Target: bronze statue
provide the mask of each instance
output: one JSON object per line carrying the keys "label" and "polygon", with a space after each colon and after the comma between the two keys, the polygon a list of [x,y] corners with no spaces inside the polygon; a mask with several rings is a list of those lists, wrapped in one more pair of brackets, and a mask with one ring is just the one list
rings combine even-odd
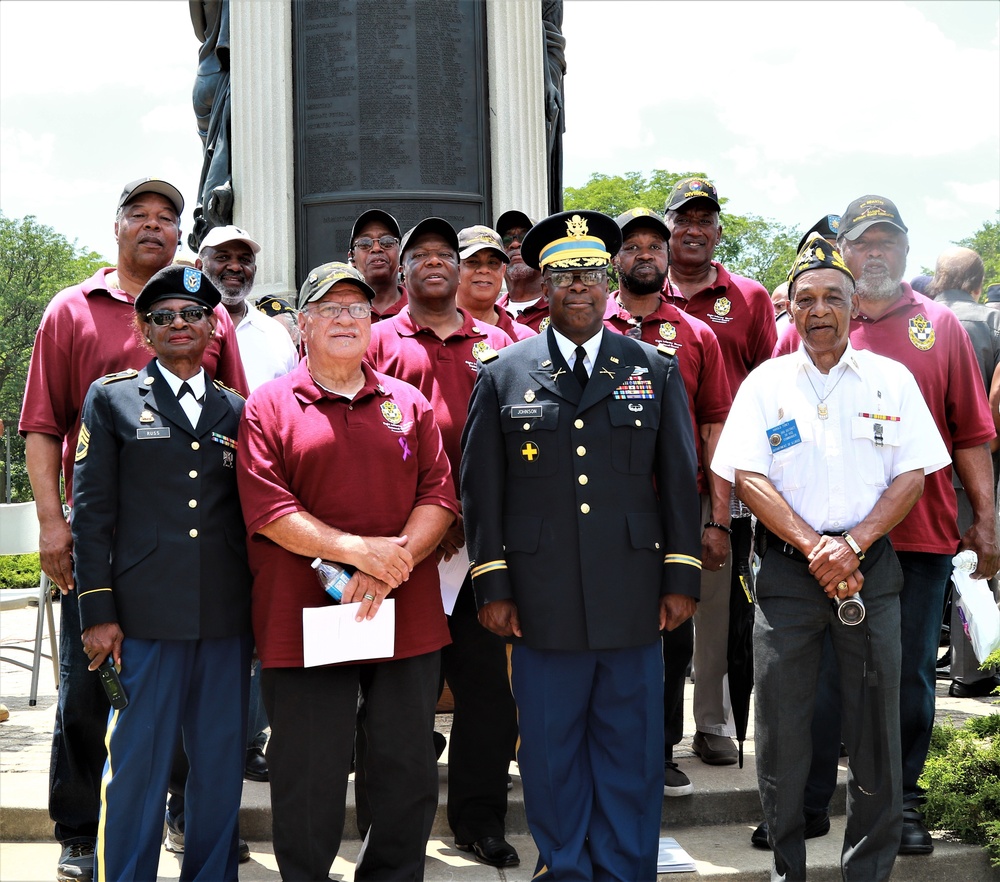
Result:
{"label": "bronze statue", "polygon": [[563,208],[562,168],[563,164],[562,137],[565,127],[563,81],[566,70],[565,48],[566,40],[561,30],[563,15],[563,0],[542,0],[542,16],[545,45],[545,109],[547,144],[548,190],[548,205],[550,214],[561,212]]}
{"label": "bronze statue", "polygon": [[188,246],[197,254],[203,238],[212,227],[233,223],[233,199],[231,149],[231,114],[229,0],[189,0],[190,14],[196,37],[203,42],[199,54],[199,65],[192,96],[194,109],[204,149],[204,160],[199,184],[197,201],[193,214],[193,229],[188,238]]}

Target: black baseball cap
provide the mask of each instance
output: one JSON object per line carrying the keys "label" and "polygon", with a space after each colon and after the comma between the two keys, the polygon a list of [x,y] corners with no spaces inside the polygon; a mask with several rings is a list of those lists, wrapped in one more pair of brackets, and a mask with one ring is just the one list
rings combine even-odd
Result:
{"label": "black baseball cap", "polygon": [[838,236],[853,241],[874,225],[882,223],[888,224],[907,234],[909,230],[904,223],[894,203],[887,198],[875,195],[865,195],[851,202],[841,217]]}

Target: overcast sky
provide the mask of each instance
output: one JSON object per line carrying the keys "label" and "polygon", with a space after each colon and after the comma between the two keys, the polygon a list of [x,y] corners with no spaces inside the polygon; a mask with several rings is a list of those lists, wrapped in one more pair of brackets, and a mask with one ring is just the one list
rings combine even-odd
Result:
{"label": "overcast sky", "polygon": [[[566,0],[564,30],[567,40],[565,185],[580,186],[594,173],[702,170],[712,177],[734,213],[753,213],[804,229],[824,214],[839,213],[858,195],[875,193],[893,198],[910,230],[911,251],[907,274],[913,276],[951,242],[975,232],[1000,209],[1000,3],[989,0],[938,2],[627,2],[623,0]],[[0,208],[8,218],[32,214],[78,244],[114,257],[113,212],[123,183],[152,174],[177,184],[188,199],[183,225],[186,235],[202,161],[190,98],[198,51],[185,0],[121,2],[3,0],[0,4]]]}

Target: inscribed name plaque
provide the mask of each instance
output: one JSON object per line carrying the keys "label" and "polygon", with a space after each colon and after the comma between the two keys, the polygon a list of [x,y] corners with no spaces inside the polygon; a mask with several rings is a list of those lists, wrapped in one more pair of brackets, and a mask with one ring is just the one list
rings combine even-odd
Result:
{"label": "inscribed name plaque", "polygon": [[315,265],[345,258],[354,219],[363,211],[375,205],[395,215],[403,232],[425,216],[440,215],[457,228],[490,221],[489,147],[485,4],[476,0],[410,0],[403,2],[308,0],[292,4],[295,53],[295,115],[298,281]]}

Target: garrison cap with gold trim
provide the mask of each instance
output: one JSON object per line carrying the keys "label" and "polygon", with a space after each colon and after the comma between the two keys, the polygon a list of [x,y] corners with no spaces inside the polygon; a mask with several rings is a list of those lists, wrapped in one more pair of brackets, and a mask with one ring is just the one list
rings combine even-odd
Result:
{"label": "garrison cap with gold trim", "polygon": [[817,232],[813,232],[808,237],[804,247],[800,251],[788,275],[788,281],[790,288],[795,279],[806,272],[813,270],[828,269],[836,269],[847,275],[854,282],[854,277],[836,246],[832,245]]}
{"label": "garrison cap with gold trim", "polygon": [[365,294],[370,304],[375,298],[375,292],[365,281],[363,275],[356,269],[348,264],[341,262],[330,262],[317,267],[310,271],[299,292],[297,303],[297,307],[301,310],[308,304],[320,298],[339,283],[345,282],[353,285],[361,290]]}
{"label": "garrison cap with gold trim", "polygon": [[527,265],[535,269],[582,269],[606,267],[622,245],[622,233],[614,220],[601,212],[584,210],[557,213],[539,222],[526,234],[521,246],[521,256]]}

